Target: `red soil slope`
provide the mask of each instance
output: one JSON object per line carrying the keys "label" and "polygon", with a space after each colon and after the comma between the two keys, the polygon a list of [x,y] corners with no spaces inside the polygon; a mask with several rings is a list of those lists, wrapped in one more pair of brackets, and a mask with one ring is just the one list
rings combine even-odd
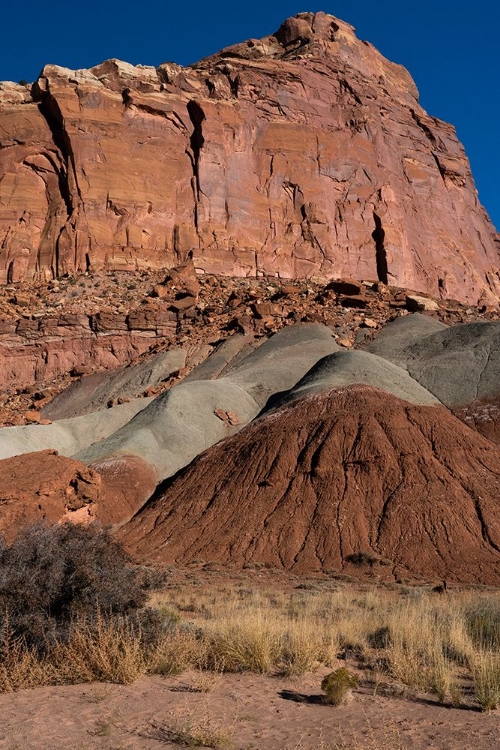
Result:
{"label": "red soil slope", "polygon": [[439,578],[467,582],[500,584],[500,450],[441,407],[414,406],[372,388],[353,386],[306,399],[256,422],[207,451],[173,479],[163,493],[158,493],[119,533],[128,546],[141,560],[186,563],[203,560],[238,566],[259,562],[298,573],[333,570],[391,578],[408,577]]}
{"label": "red soil slope", "polygon": [[454,414],[469,426],[475,429],[482,435],[496,444],[500,446],[500,396],[482,399],[453,409]]}

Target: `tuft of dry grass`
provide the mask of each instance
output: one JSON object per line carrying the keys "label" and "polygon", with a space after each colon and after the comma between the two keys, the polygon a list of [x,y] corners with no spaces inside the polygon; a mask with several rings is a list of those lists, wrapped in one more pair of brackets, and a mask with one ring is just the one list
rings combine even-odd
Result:
{"label": "tuft of dry grass", "polygon": [[495,652],[481,652],[474,657],[471,665],[474,694],[477,701],[483,711],[488,711],[496,709],[500,703],[500,655]]}
{"label": "tuft of dry grass", "polygon": [[151,726],[150,735],[159,742],[170,743],[187,747],[202,747],[218,749],[223,748],[230,744],[234,733],[233,727],[214,721],[207,710],[202,717],[195,718],[191,712],[187,712],[182,716],[173,716],[170,720],[163,722],[153,722]]}

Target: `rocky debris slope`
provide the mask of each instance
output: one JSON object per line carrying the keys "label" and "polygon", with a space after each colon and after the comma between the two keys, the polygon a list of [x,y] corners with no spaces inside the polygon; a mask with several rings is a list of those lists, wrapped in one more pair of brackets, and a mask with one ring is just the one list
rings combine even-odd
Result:
{"label": "rocky debris slope", "polygon": [[[83,375],[105,369],[112,370],[124,364],[144,362],[155,354],[178,347],[186,351],[186,367],[159,383],[150,383],[143,393],[153,396],[179,382],[217,347],[220,354],[210,360],[210,377],[215,377],[228,363],[234,348],[257,345],[268,335],[296,322],[320,322],[330,327],[339,346],[348,348],[364,346],[392,318],[415,310],[422,326],[434,326],[433,332],[447,325],[476,321],[499,320],[498,306],[465,306],[455,301],[420,298],[407,290],[350,280],[335,280],[326,284],[310,280],[294,281],[218,278],[213,276],[197,277],[193,265],[189,263],[168,272],[112,273],[59,280],[55,292],[51,283],[24,283],[22,293],[11,287],[0,287],[0,424],[12,425],[39,420],[44,407],[62,390]],[[188,297],[193,307],[179,311],[172,309],[180,297],[185,301],[188,289],[195,293],[195,283],[199,288],[196,297]],[[165,328],[162,323],[166,313],[174,315],[171,327]],[[410,334],[405,327],[401,346],[407,346]],[[86,321],[84,329],[79,324],[83,316]],[[95,297],[96,286],[101,296]]]}
{"label": "rocky debris slope", "polygon": [[470,303],[499,297],[499,238],[478,201],[468,162],[453,127],[428,115],[419,104],[416,86],[405,69],[388,61],[369,44],[357,39],[351,26],[325,13],[302,13],[286,21],[274,35],[236,45],[185,69],[169,62],[154,68],[109,60],[90,69],[74,71],[48,64],[33,86],[0,85],[0,281],[7,282],[109,269],[130,270],[171,266],[191,256],[199,272],[239,276],[319,277],[332,278],[347,276],[384,282]]}
{"label": "rocky debris slope", "polygon": [[420,577],[499,585],[500,579],[500,449],[457,420],[443,407],[415,406],[368,386],[352,386],[309,397],[263,418],[205,452],[154,496],[133,520],[121,529],[120,536],[141,560],[186,563],[196,560],[214,561],[238,567],[259,563],[300,573],[329,570],[368,574],[381,578]]}

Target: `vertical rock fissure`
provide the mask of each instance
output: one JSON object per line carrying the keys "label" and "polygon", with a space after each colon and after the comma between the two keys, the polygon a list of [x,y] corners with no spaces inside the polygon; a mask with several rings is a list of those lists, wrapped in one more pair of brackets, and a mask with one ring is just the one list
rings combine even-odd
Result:
{"label": "vertical rock fissure", "polygon": [[39,103],[39,110],[46,121],[51,131],[54,142],[61,154],[66,164],[68,182],[63,197],[68,208],[68,213],[70,216],[74,208],[69,181],[70,173],[74,181],[74,186],[81,202],[82,198],[78,182],[76,171],[75,159],[70,139],[64,125],[64,117],[55,98],[49,94],[43,97]]}
{"label": "vertical rock fissure", "polygon": [[202,124],[205,119],[205,115],[200,105],[193,100],[187,103],[187,110],[193,127],[193,131],[190,139],[191,157],[193,172],[193,190],[195,202],[194,215],[196,229],[198,227],[198,204],[200,199],[201,189],[200,185],[199,164],[201,151],[205,142],[202,129]]}
{"label": "vertical rock fissure", "polygon": [[[66,227],[70,224],[72,232],[76,227],[76,218],[80,209],[85,213],[85,209],[77,177],[75,158],[70,138],[65,126],[64,117],[57,101],[50,93],[42,93],[38,105],[40,113],[47,123],[52,135],[53,141],[61,157],[63,168],[58,168],[57,172],[60,195],[65,204],[67,217],[66,221],[61,227],[54,245],[53,265],[52,271],[56,278],[61,274],[61,256],[60,243],[63,239]],[[76,244],[72,249],[75,255],[74,260],[75,267],[77,266],[76,249]],[[88,253],[87,252],[85,262],[88,269],[89,265]]]}
{"label": "vertical rock fissure", "polygon": [[384,243],[385,237],[385,233],[382,226],[382,222],[379,216],[374,211],[373,216],[375,224],[375,229],[372,234],[372,237],[375,243],[377,279],[384,284],[388,284],[388,271],[387,256]]}
{"label": "vertical rock fissure", "polygon": [[66,207],[68,218],[71,214],[73,209],[70,191],[68,181],[68,170],[69,166],[67,152],[62,132],[62,128],[61,124],[53,114],[49,106],[46,97],[39,103],[39,111],[44,118],[51,132],[54,144],[60,153],[64,169],[54,166],[58,179],[60,193]]}

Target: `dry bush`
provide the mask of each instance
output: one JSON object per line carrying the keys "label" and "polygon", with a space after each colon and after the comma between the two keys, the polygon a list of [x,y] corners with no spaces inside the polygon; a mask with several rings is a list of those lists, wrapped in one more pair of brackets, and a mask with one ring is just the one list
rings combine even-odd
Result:
{"label": "dry bush", "polygon": [[148,669],[148,656],[140,633],[135,624],[124,616],[104,617],[99,612],[91,622],[87,619],[76,619],[71,625],[65,642],[57,642],[51,649],[48,655],[54,667],[59,682],[84,682],[103,681],[124,684],[130,684],[144,675]]}
{"label": "dry bush", "polygon": [[467,632],[475,647],[487,651],[499,650],[500,646],[500,600],[496,597],[486,596],[470,603],[465,610],[465,624]]}
{"label": "dry bush", "polygon": [[[500,661],[493,657],[500,644],[500,603],[490,594],[449,592],[445,598],[424,589],[356,589],[331,581],[304,583],[291,592],[269,591],[221,583],[216,587],[202,587],[193,581],[150,596],[148,571],[130,565],[125,555],[104,531],[79,527],[37,528],[31,530],[10,548],[0,547],[0,691],[37,685],[98,680],[127,683],[146,673],[172,675],[191,669],[215,672],[238,671],[297,676],[321,667],[338,668],[338,658],[357,661],[359,667],[375,681],[375,690],[433,692],[439,700],[457,706],[473,696],[485,710],[500,701]],[[149,607],[143,606],[149,594]]]}
{"label": "dry bush", "polygon": [[217,620],[214,627],[211,622],[204,627],[204,635],[208,645],[206,657],[208,667],[231,672],[248,671],[264,674],[271,671],[278,661],[280,652],[280,642],[279,633],[274,621],[261,611],[247,612],[246,618],[233,619],[230,615],[224,620]]}
{"label": "dry bush", "polygon": [[[375,669],[377,689],[382,679],[397,681],[386,685],[400,686],[401,691],[432,692],[441,701],[458,707],[468,696],[461,684],[467,673],[472,681],[471,667],[477,657],[486,653],[482,645],[491,644],[494,625],[484,622],[484,612],[490,613],[494,624],[496,615],[489,596],[475,593],[449,593],[447,597],[437,597],[428,589],[354,591],[349,588],[325,591],[318,585],[312,588],[303,588],[291,594],[219,587],[218,592],[201,590],[195,596],[191,591],[188,605],[185,589],[167,593],[169,607],[176,609],[178,600],[182,608],[189,607],[182,615],[190,618],[191,628],[197,629],[196,642],[203,656],[199,662],[191,651],[192,664],[217,671],[237,671],[248,670],[293,676],[313,670],[320,665],[334,667],[339,653],[358,659],[365,670]],[[481,638],[471,632],[471,611],[482,613]]]}
{"label": "dry bush", "polygon": [[328,703],[337,706],[341,705],[349,700],[352,694],[352,690],[358,686],[359,680],[359,676],[352,674],[346,667],[342,667],[325,676],[321,683],[321,689],[325,692]]}
{"label": "dry bush", "polygon": [[146,602],[155,574],[142,567],[132,565],[126,553],[107,531],[96,525],[82,526],[70,524],[49,527],[42,523],[25,530],[9,547],[3,541],[0,545],[0,690],[4,691],[44,684],[98,680],[117,682],[130,682],[146,672],[149,664],[149,653],[159,639],[158,613],[153,614],[154,628],[148,618],[148,610],[139,610]]}
{"label": "dry bush", "polygon": [[145,569],[131,565],[126,553],[107,531],[95,524],[85,525],[67,524],[52,526],[37,524],[24,531],[9,547],[3,541],[0,545],[0,634],[7,620],[13,635],[23,637],[25,643],[41,652],[47,649],[52,642],[65,637],[68,626],[74,617],[92,619],[97,611],[111,615],[129,613],[143,606],[147,599],[150,581]]}

